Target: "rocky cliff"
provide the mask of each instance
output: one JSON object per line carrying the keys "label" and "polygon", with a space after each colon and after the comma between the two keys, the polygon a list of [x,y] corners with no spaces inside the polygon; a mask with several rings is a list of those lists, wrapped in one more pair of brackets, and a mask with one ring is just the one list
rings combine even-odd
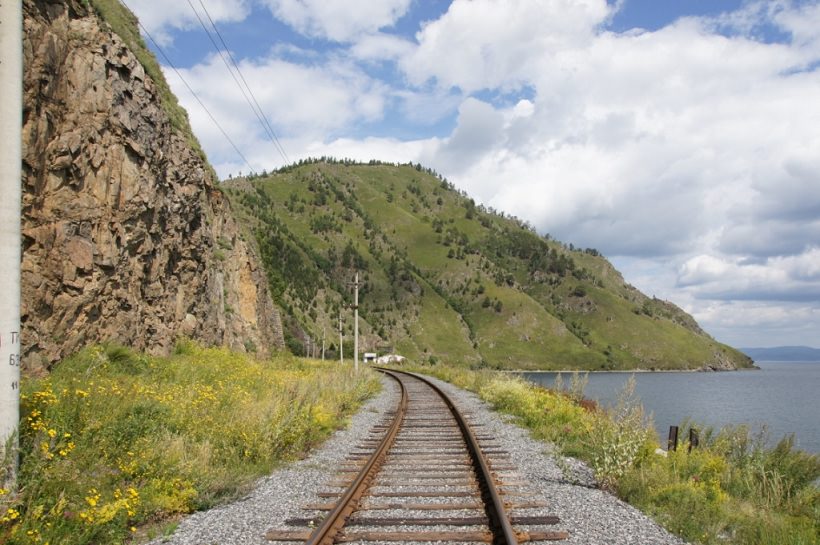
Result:
{"label": "rocky cliff", "polygon": [[124,42],[82,1],[24,0],[23,216],[22,329],[24,366],[31,370],[45,367],[89,343],[110,340],[155,353],[167,353],[180,335],[209,344],[263,352],[283,344],[279,315],[252,247],[246,243],[233,219],[228,201],[216,184],[212,171],[183,132],[173,127],[155,82]]}

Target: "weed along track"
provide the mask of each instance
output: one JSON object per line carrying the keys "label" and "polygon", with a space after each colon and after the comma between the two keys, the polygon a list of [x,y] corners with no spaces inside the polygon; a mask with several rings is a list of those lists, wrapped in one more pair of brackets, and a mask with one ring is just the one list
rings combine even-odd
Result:
{"label": "weed along track", "polygon": [[266,535],[268,541],[303,541],[308,545],[354,542],[480,542],[509,545],[529,541],[556,541],[568,538],[567,532],[550,530],[551,526],[559,522],[558,517],[526,514],[526,510],[546,507],[543,502],[532,501],[533,492],[516,477],[516,468],[509,463],[509,456],[493,437],[474,430],[444,392],[423,378],[409,373],[383,370],[398,383],[401,393],[399,404],[344,461],[333,481],[326,483],[325,490],[318,495],[328,502],[302,506],[305,510],[326,513],[321,520],[308,517],[286,521],[290,526],[306,526],[304,531],[269,530]]}

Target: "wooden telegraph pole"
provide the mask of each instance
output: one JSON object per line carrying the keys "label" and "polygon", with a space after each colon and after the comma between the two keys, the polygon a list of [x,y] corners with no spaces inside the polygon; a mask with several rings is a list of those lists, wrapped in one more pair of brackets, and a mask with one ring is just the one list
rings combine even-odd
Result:
{"label": "wooden telegraph pole", "polygon": [[0,201],[0,276],[2,283],[0,290],[0,487],[11,489],[16,488],[16,479],[18,455],[19,390],[20,384],[20,303],[21,227],[21,136],[22,114],[22,3],[18,0],[0,0],[0,190],[2,194]]}
{"label": "wooden telegraph pole", "polygon": [[340,364],[343,364],[343,336],[342,321],[341,306],[339,312],[339,348]]}
{"label": "wooden telegraph pole", "polygon": [[354,362],[354,370],[358,373],[359,364],[358,335],[359,330],[358,327],[358,290],[359,288],[358,271],[355,276],[354,287]]}

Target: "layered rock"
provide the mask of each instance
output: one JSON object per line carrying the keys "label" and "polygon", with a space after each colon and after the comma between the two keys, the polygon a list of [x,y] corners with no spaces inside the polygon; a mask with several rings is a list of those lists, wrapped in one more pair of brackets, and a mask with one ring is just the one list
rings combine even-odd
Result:
{"label": "layered rock", "polygon": [[178,337],[185,336],[210,344],[264,352],[283,343],[279,316],[253,248],[245,242],[210,168],[179,131],[173,128],[162,105],[157,86],[122,40],[80,1],[24,0],[23,220],[22,331],[24,365],[31,370],[49,365],[91,342],[114,341],[154,353],[167,353]]}

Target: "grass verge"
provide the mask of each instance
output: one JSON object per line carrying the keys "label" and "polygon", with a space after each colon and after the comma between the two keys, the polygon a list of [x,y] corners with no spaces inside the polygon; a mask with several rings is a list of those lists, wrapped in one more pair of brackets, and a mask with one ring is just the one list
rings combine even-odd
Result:
{"label": "grass verge", "polygon": [[594,469],[601,485],[652,516],[667,529],[691,542],[712,545],[817,545],[820,541],[820,456],[794,449],[792,437],[786,437],[774,447],[769,447],[764,437],[744,427],[731,427],[703,432],[700,447],[689,452],[685,443],[678,451],[659,454],[656,436],[643,417],[643,409],[627,388],[614,410],[603,411],[582,400],[583,380],[568,395],[548,390],[520,379],[488,371],[472,371],[457,367],[433,366],[414,369],[475,392],[500,412],[512,415],[537,438],[554,443],[562,453],[582,459]]}
{"label": "grass verge", "polygon": [[253,481],[284,461],[296,459],[323,440],[380,387],[372,373],[355,374],[337,365],[280,355],[266,362],[222,349],[205,349],[191,343],[181,343],[171,358],[147,357],[118,346],[98,346],[86,349],[59,364],[49,377],[25,380],[21,397],[21,458],[18,493],[0,489],[0,542],[12,544],[52,544],[125,543],[134,535],[153,537],[147,530],[182,514],[228,500],[246,491]]}

